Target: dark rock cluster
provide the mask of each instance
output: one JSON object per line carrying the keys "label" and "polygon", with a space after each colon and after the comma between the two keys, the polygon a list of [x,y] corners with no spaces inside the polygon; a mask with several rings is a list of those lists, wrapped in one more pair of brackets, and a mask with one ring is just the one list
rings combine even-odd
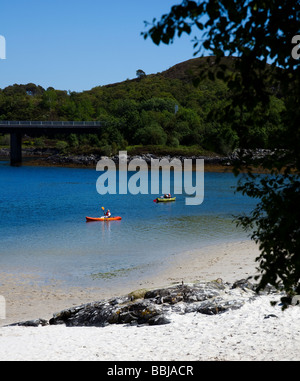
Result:
{"label": "dark rock cluster", "polygon": [[[247,302],[254,300],[257,296],[254,285],[247,280],[243,280],[233,283],[235,284],[224,283],[220,278],[215,281],[207,282],[202,282],[194,284],[180,284],[166,288],[144,291],[140,290],[125,296],[98,301],[66,309],[54,314],[52,318],[47,322],[41,319],[17,323],[13,325],[34,326],[49,324],[51,325],[64,324],[67,326],[92,326],[103,327],[110,324],[122,324],[139,325],[144,324],[155,325],[168,324],[170,321],[171,314],[202,313],[200,314],[213,315],[223,313],[229,310],[237,309],[241,307]],[[275,290],[270,289],[266,292],[275,292]]]}
{"label": "dark rock cluster", "polygon": [[[273,155],[273,151],[266,149],[250,149],[248,150],[237,150],[231,154],[220,156],[221,155],[207,156],[180,156],[172,157],[168,155],[162,157],[149,153],[133,156],[127,155],[127,162],[129,162],[133,159],[140,159],[144,161],[149,165],[151,165],[151,159],[167,159],[170,161],[174,159],[179,159],[182,164],[186,158],[187,159],[191,160],[194,165],[197,159],[204,159],[206,165],[232,166],[238,162],[242,163],[250,160],[254,162],[261,161]],[[23,156],[39,158],[48,164],[53,165],[90,166],[95,166],[99,160],[106,157],[99,154],[82,154],[78,155],[72,154],[65,154],[54,148],[26,148],[21,151]],[[9,156],[10,152],[9,148],[0,149],[0,156],[5,157]],[[120,155],[115,155],[109,158],[117,165],[119,164]]]}

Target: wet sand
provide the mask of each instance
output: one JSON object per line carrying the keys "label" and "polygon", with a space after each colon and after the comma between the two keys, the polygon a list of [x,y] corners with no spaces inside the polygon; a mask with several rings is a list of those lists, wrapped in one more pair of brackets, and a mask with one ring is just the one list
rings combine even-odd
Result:
{"label": "wet sand", "polygon": [[240,241],[242,242],[228,243],[209,246],[200,250],[185,252],[173,258],[165,272],[158,273],[150,278],[137,281],[129,281],[124,277],[124,283],[119,282],[120,286],[111,288],[111,284],[106,288],[67,287],[56,281],[48,285],[43,285],[43,280],[34,275],[26,273],[0,272],[0,295],[6,299],[6,319],[0,319],[0,326],[22,321],[39,318],[50,319],[54,313],[70,307],[111,297],[124,295],[138,289],[144,288],[149,289],[168,286],[181,282],[188,283],[200,281],[209,281],[214,279],[221,278],[225,281],[232,282],[255,274],[257,264],[255,260],[259,253],[257,246],[251,241]]}

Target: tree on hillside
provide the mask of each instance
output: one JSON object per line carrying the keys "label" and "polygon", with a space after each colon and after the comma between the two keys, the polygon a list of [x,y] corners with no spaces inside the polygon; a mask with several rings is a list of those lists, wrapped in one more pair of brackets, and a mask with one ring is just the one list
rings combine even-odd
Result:
{"label": "tree on hillside", "polygon": [[[260,255],[257,259],[260,271],[258,290],[269,283],[278,288],[282,286],[289,295],[296,293],[300,294],[300,182],[299,178],[300,158],[300,63],[298,54],[294,54],[298,38],[293,37],[300,34],[300,2],[296,0],[266,0],[262,3],[255,0],[219,0],[193,1],[185,0],[180,4],[173,6],[168,14],[163,15],[159,21],[153,20],[152,24],[147,23],[149,29],[143,33],[145,39],[149,37],[157,44],[161,43],[169,44],[184,33],[191,34],[195,29],[199,35],[193,39],[197,55],[207,49],[213,54],[217,64],[225,54],[239,57],[233,61],[236,71],[227,71],[219,65],[222,70],[209,72],[210,78],[221,78],[225,80],[233,97],[224,114],[228,123],[239,115],[237,130],[246,142],[250,128],[256,125],[257,131],[265,117],[264,112],[272,100],[272,96],[277,93],[284,103],[279,112],[284,124],[284,128],[277,130],[273,143],[279,148],[258,164],[271,171],[271,175],[258,177],[253,169],[255,162],[252,156],[241,149],[240,157],[248,168],[248,174],[238,186],[238,191],[258,199],[258,204],[249,216],[239,216],[239,222],[247,229],[251,229],[252,239],[259,243]],[[239,170],[239,160],[236,169],[236,174]]]}
{"label": "tree on hillside", "polygon": [[146,77],[146,74],[143,70],[139,69],[136,71],[136,74],[138,78],[138,79],[142,79],[142,78]]}

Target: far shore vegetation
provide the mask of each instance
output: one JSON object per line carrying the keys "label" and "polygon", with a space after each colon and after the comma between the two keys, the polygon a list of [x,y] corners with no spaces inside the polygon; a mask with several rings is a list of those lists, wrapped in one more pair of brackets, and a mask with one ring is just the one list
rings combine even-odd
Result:
{"label": "far shore vegetation", "polygon": [[[226,66],[227,72],[235,75],[234,57],[224,57],[221,63],[216,64],[214,57],[206,57],[192,59],[174,66],[162,73],[141,75],[141,69],[137,70],[137,78],[114,84],[96,87],[88,91],[76,92],[51,88],[45,89],[35,84],[15,84],[0,90],[0,120],[20,120],[89,121],[94,120],[103,122],[104,126],[99,134],[40,136],[24,136],[22,142],[24,148],[54,148],[64,154],[99,154],[109,156],[117,154],[119,150],[127,150],[129,154],[151,153],[160,155],[183,156],[206,155],[227,155],[237,148],[275,148],[273,138],[285,128],[280,116],[286,105],[279,88],[269,89],[272,93],[270,102],[265,108],[262,116],[261,110],[251,115],[258,115],[254,124],[252,119],[246,135],[240,125],[245,126],[250,115],[244,113],[237,107],[235,111],[236,115],[229,123],[226,114],[229,107],[234,108],[232,92],[223,78],[211,80],[208,75],[212,67]],[[0,136],[0,148],[9,147],[9,135]]]}

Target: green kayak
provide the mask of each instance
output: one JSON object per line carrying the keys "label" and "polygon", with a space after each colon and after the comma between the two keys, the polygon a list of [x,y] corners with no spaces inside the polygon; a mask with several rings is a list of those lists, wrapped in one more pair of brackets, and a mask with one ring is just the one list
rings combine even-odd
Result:
{"label": "green kayak", "polygon": [[160,197],[156,198],[155,200],[157,203],[160,202],[171,202],[176,200],[176,197],[168,198],[158,198]]}

